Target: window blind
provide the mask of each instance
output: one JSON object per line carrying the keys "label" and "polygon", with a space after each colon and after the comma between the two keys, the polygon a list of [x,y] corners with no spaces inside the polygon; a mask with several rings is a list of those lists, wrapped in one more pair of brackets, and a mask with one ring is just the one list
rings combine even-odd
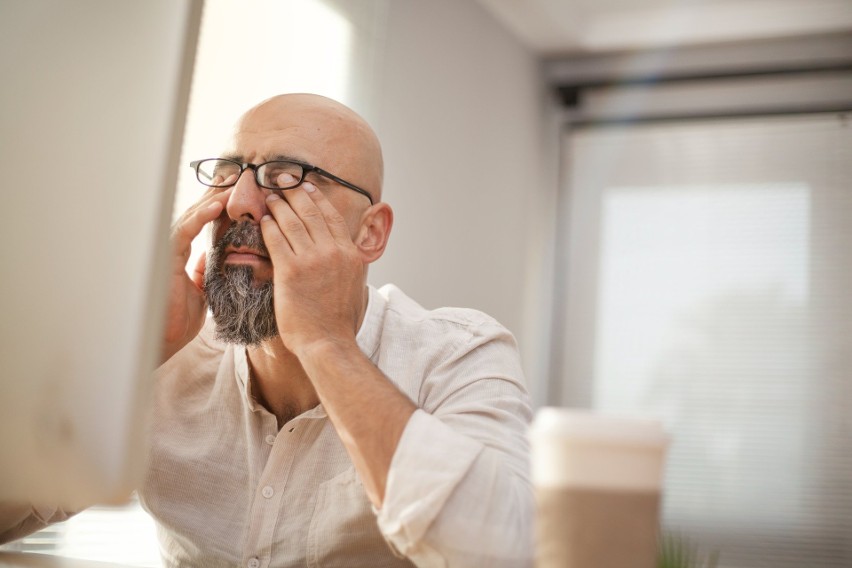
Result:
{"label": "window blind", "polygon": [[559,403],[617,413],[656,415],[672,432],[664,502],[665,528],[694,537],[704,550],[721,553],[720,566],[727,568],[847,568],[852,565],[852,228],[852,125],[847,114],[647,123],[640,125],[579,128],[566,136],[568,195],[560,260],[565,271],[560,359],[556,364]]}

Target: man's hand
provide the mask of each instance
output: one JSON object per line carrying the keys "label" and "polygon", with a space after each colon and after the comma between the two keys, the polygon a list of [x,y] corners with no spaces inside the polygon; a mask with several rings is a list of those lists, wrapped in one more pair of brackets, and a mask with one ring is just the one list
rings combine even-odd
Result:
{"label": "man's hand", "polygon": [[267,205],[271,213],[262,219],[261,228],[265,243],[272,259],[274,271],[274,302],[279,332],[286,348],[298,356],[307,348],[322,342],[345,343],[353,345],[365,302],[365,266],[353,241],[343,217],[313,184],[306,182],[300,188],[287,192],[286,201],[276,194],[267,196]]}
{"label": "man's hand", "polygon": [[273,262],[276,320],[285,347],[297,356],[362,480],[368,497],[377,508],[383,503],[391,462],[402,434],[416,407],[360,350],[355,339],[366,303],[365,264],[342,216],[314,185],[306,183],[302,187],[286,193],[286,201],[277,195],[269,195],[267,205],[272,214],[262,217],[261,229]]}
{"label": "man's hand", "polygon": [[190,278],[186,271],[186,265],[191,254],[191,243],[207,223],[219,217],[233,188],[224,189],[210,188],[201,199],[187,210],[174,225],[171,232],[172,252],[172,266],[168,307],[161,354],[160,364],[164,363],[194,338],[199,332],[204,322],[207,305],[203,289],[203,282],[206,257],[202,255]]}

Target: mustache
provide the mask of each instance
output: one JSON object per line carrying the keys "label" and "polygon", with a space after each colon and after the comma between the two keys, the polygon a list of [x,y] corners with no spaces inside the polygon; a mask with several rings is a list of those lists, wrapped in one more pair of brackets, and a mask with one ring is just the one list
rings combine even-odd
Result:
{"label": "mustache", "polygon": [[[222,269],[226,247],[247,248],[268,256],[268,251],[264,244],[259,226],[243,220],[243,222],[233,222],[210,250],[204,280],[204,289],[216,327],[216,336],[223,341],[239,345],[257,345],[278,335],[274,307],[273,282],[255,283],[253,267],[236,265]],[[214,236],[220,226],[214,225]]]}
{"label": "mustache", "polygon": [[[256,251],[268,257],[269,257],[269,252],[265,245],[259,225],[246,221],[234,221],[219,240],[214,244],[214,253],[218,260],[224,258],[225,250],[229,245],[235,248],[245,247]],[[217,228],[214,226],[214,235]]]}

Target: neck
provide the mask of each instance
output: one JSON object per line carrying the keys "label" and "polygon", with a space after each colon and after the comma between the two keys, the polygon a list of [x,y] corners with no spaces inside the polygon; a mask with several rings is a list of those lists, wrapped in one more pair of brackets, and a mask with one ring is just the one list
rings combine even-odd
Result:
{"label": "neck", "polygon": [[[287,422],[300,414],[317,406],[320,402],[317,392],[297,357],[286,348],[278,336],[258,346],[247,348],[247,352],[252,388],[251,393],[259,403],[276,416],[279,429]],[[356,329],[360,329],[364,319],[369,299],[369,288],[364,285]]]}
{"label": "neck", "polygon": [[257,401],[276,417],[279,429],[288,421],[319,404],[317,393],[296,357],[286,349],[280,339],[276,338],[267,342],[260,346],[247,348],[247,354],[250,370],[252,388],[251,392]]}

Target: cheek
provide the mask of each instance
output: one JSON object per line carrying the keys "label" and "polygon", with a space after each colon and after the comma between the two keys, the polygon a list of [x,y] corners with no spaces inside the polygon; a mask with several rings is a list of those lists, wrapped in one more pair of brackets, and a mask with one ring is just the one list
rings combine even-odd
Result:
{"label": "cheek", "polygon": [[337,192],[326,192],[324,194],[328,200],[343,217],[349,231],[350,236],[354,241],[360,228],[360,222],[363,209],[359,208],[350,195],[335,193]]}
{"label": "cheek", "polygon": [[360,215],[350,211],[348,212],[344,212],[343,216],[349,232],[350,237],[354,241],[358,234],[360,227]]}

